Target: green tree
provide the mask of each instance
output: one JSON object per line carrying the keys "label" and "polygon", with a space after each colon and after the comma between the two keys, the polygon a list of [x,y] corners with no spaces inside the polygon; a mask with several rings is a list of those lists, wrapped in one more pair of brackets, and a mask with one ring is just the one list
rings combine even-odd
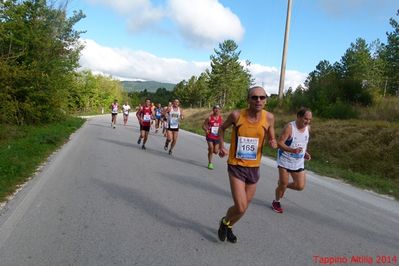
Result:
{"label": "green tree", "polygon": [[209,105],[213,105],[214,101],[213,97],[212,99],[212,94],[209,87],[209,74],[206,70],[205,72],[201,73],[197,80],[196,84],[197,94],[198,99],[197,104],[199,104],[199,107],[203,107]]}
{"label": "green tree", "polygon": [[170,91],[165,88],[158,88],[154,94],[150,97],[153,103],[161,103],[162,107],[163,106],[167,105],[169,101],[173,98],[172,93],[172,91]]}
{"label": "green tree", "polygon": [[189,107],[202,107],[208,105],[210,105],[210,101],[212,97],[209,88],[209,73],[205,71],[205,72],[201,73],[199,77],[193,76],[187,81],[183,80],[177,84],[172,94],[181,101],[182,105]]}
{"label": "green tree", "polygon": [[183,105],[186,105],[188,103],[190,96],[188,90],[186,90],[187,86],[187,81],[185,80],[183,80],[176,84],[176,85],[173,91],[173,96],[181,101]]}
{"label": "green tree", "polygon": [[67,110],[69,87],[74,81],[74,71],[78,65],[79,55],[82,48],[79,42],[80,32],[73,30],[74,24],[84,17],[82,12],[74,12],[73,17],[67,18],[65,5],[63,9],[55,9],[48,6],[46,0],[36,0],[24,1],[10,0],[0,3],[0,86],[2,90],[0,94],[0,118],[2,122],[8,122],[20,124],[46,122],[62,118]]}
{"label": "green tree", "polygon": [[355,103],[364,105],[368,105],[372,103],[370,88],[374,82],[372,73],[374,62],[371,55],[370,49],[365,40],[361,38],[358,38],[355,43],[351,43],[351,47],[345,53],[341,60],[341,74],[342,76],[339,84],[337,84],[340,90],[339,97],[340,100],[347,103]]}
{"label": "green tree", "polygon": [[342,73],[345,78],[348,78],[361,81],[366,80],[371,76],[372,59],[369,47],[364,39],[358,38],[355,43],[351,43],[351,46],[346,51],[344,55],[341,59],[341,66]]}
{"label": "green tree", "polygon": [[241,51],[237,51],[238,47],[236,43],[232,40],[227,40],[219,44],[219,50],[215,49],[215,55],[210,55],[211,63],[211,71],[209,77],[209,88],[212,94],[215,95],[215,100],[222,106],[234,107],[239,101],[246,97],[247,91],[251,83],[251,76],[248,70],[243,67],[240,63],[239,58]]}
{"label": "green tree", "polygon": [[[391,94],[399,93],[399,22],[393,18],[390,19],[390,24],[393,28],[392,32],[387,33],[387,42],[385,54],[386,66],[386,72],[385,70],[387,81],[387,92]],[[399,16],[399,8],[396,15]]]}
{"label": "green tree", "polygon": [[121,102],[128,100],[128,95],[124,90],[121,82],[110,77],[99,75],[94,75],[89,71],[85,71],[76,74],[74,85],[69,88],[69,97],[68,101],[69,105],[69,110],[74,113],[77,112],[97,112],[103,108],[105,111],[115,98]]}
{"label": "green tree", "polygon": [[[334,103],[339,96],[337,87],[339,82],[340,70],[339,71],[340,66],[337,64],[332,65],[328,60],[323,60],[316,66],[316,70],[312,71],[305,82],[305,84],[309,89],[303,93],[294,95],[303,97],[305,94],[309,99],[309,103],[311,108],[317,113],[317,111],[331,103]],[[294,108],[301,107],[299,106],[295,106]],[[297,101],[302,103],[303,101]]]}

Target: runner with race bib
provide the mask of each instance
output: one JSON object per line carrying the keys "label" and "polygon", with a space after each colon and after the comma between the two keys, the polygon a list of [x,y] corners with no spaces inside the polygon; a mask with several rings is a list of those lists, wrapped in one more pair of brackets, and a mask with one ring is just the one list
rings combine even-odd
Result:
{"label": "runner with race bib", "polygon": [[128,121],[129,111],[130,113],[131,108],[129,104],[128,103],[127,101],[122,107],[123,114],[124,124],[125,127]]}
{"label": "runner with race bib", "polygon": [[119,109],[119,107],[118,100],[115,99],[113,103],[110,105],[111,113],[111,127],[116,128],[116,120]]}
{"label": "runner with race bib", "polygon": [[167,140],[166,138],[164,149],[168,150],[169,143],[171,143],[169,151],[169,155],[171,155],[173,151],[173,149],[176,144],[178,136],[179,126],[180,120],[184,119],[183,118],[183,112],[182,108],[179,107],[180,103],[178,99],[175,99],[172,104],[172,106],[168,108],[166,112],[168,115],[167,114],[168,120],[168,125],[166,135],[167,133]]}
{"label": "runner with race bib", "polygon": [[147,141],[151,125],[151,120],[153,116],[153,109],[151,104],[151,100],[147,98],[144,106],[142,106],[136,114],[140,124],[140,135],[137,144],[140,144],[143,139],[142,148],[144,150],[146,149],[145,145]]}
{"label": "runner with race bib", "polygon": [[[266,91],[261,87],[257,86],[249,89],[248,94],[248,101],[249,107],[245,109],[233,111],[224,123],[219,129],[220,141],[220,150],[219,155],[222,157],[229,155],[227,163],[230,186],[234,204],[228,209],[226,214],[220,221],[218,233],[218,237],[222,242],[226,240],[232,243],[237,243],[237,238],[232,231],[232,226],[243,216],[255,194],[256,189],[256,185],[260,177],[259,169],[262,155],[262,148],[267,138],[272,148],[277,148],[277,144],[275,139],[274,122],[274,115],[264,110],[266,102]],[[224,147],[224,134],[226,129],[233,126],[230,149],[228,152]]]}
{"label": "runner with race bib", "polygon": [[163,110],[160,103],[158,103],[158,104],[154,111],[155,125],[155,133],[157,133],[161,124],[162,112]]}
{"label": "runner with race bib", "polygon": [[222,118],[220,114],[220,109],[221,109],[219,105],[215,105],[213,108],[211,115],[207,118],[205,120],[202,127],[204,130],[206,135],[206,139],[208,146],[208,169],[212,170],[214,167],[212,160],[213,154],[218,154],[219,152],[219,147],[220,139],[218,131],[223,122]]}

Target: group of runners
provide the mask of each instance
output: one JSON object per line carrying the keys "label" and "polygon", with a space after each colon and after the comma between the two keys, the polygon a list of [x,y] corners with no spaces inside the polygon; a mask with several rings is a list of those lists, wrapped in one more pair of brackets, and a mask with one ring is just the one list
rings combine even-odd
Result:
{"label": "group of runners", "polygon": [[[297,112],[296,119],[286,124],[276,141],[274,125],[275,121],[273,114],[264,110],[267,99],[267,95],[264,87],[256,86],[248,89],[248,108],[232,111],[224,122],[222,118],[220,105],[214,105],[211,113],[204,121],[202,127],[205,133],[208,146],[208,169],[215,169],[212,161],[214,153],[222,157],[228,156],[227,163],[227,168],[233,201],[233,205],[227,209],[226,213],[220,220],[218,232],[218,236],[221,241],[227,241],[233,243],[238,241],[231,228],[242,218],[255,194],[257,183],[260,177],[260,167],[262,155],[262,148],[266,142],[270,147],[277,150],[277,162],[279,177],[275,193],[275,198],[271,204],[271,208],[278,213],[284,213],[280,201],[284,195],[287,188],[299,191],[304,189],[306,181],[303,161],[312,159],[307,150],[310,132],[310,124],[312,117],[312,112],[306,108],[302,108]],[[172,104],[161,111],[160,120],[166,118],[167,123],[166,132],[166,139],[164,149],[171,154],[176,143],[178,134],[179,122],[184,116],[178,100],[174,100]],[[151,124],[151,117],[156,117],[156,110],[151,107],[151,101],[147,99],[144,106],[140,107],[136,114],[140,124],[140,136],[137,143],[141,143],[144,150]],[[226,150],[224,139],[225,131],[232,126],[230,149]]]}
{"label": "group of runners", "polygon": [[[164,148],[171,156],[177,141],[180,121],[184,118],[182,109],[179,100],[175,99],[173,102],[169,102],[168,106],[162,107],[161,104],[154,105],[148,97],[142,106],[141,103],[136,110],[136,116],[139,122],[140,128],[140,134],[137,142],[144,151],[146,149],[146,145],[152,125],[156,134],[162,127],[162,132],[166,138]],[[117,100],[114,100],[110,107],[112,116],[111,125],[114,129],[119,108]],[[131,107],[127,103],[122,107],[124,119],[124,125],[126,125]]]}
{"label": "group of runners", "polygon": [[[111,123],[111,127],[116,128],[116,121],[117,115],[119,111],[119,105],[118,100],[115,99],[113,103],[110,105],[111,113],[111,118],[112,116]],[[125,127],[127,125],[129,113],[131,109],[131,108],[127,101],[122,107],[123,119]]]}
{"label": "group of runners", "polygon": [[179,105],[181,104],[177,98],[166,107],[163,109],[159,103],[156,108],[152,105],[150,99],[146,99],[144,106],[140,107],[136,114],[138,120],[140,125],[140,136],[137,142],[139,145],[142,141],[142,149],[146,149],[145,145],[147,141],[152,121],[152,117],[155,122],[155,132],[158,132],[160,126],[162,125],[165,137],[166,137],[164,148],[171,155],[176,144],[178,136],[179,126],[180,121],[184,118],[182,109]]}

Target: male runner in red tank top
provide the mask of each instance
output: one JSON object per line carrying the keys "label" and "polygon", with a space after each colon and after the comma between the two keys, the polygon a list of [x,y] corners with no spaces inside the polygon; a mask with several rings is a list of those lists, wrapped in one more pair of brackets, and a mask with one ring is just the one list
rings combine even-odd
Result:
{"label": "male runner in red tank top", "polygon": [[211,114],[208,118],[206,118],[204,122],[202,127],[204,130],[206,135],[206,139],[208,146],[208,169],[212,170],[214,167],[212,160],[213,154],[218,154],[219,150],[220,138],[218,132],[219,128],[222,124],[223,122],[222,118],[220,114],[220,107],[219,105],[215,105]]}
{"label": "male runner in red tank top", "polygon": [[143,139],[142,149],[144,150],[146,149],[145,145],[147,141],[151,125],[151,120],[153,117],[153,109],[151,105],[151,100],[147,98],[145,102],[145,105],[140,108],[136,114],[137,117],[139,121],[140,127],[140,135],[137,144],[140,144],[142,139]]}

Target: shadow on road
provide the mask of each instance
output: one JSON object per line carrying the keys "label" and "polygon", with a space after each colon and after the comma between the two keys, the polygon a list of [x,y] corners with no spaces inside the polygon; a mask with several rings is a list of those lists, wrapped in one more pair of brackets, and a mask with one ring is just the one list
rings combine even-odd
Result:
{"label": "shadow on road", "polygon": [[132,142],[125,142],[111,139],[99,138],[98,139],[103,141],[108,142],[119,145],[125,147],[140,148]]}
{"label": "shadow on road", "polygon": [[[161,172],[158,172],[158,174],[169,179],[170,180],[178,184],[179,185],[183,185],[188,187],[191,189],[204,190],[202,191],[210,192],[216,195],[221,196],[228,197],[226,198],[232,199],[231,192],[230,193],[230,188],[228,185],[225,190],[221,188],[208,182],[202,181],[204,180],[200,177],[196,177],[190,176],[190,177],[179,175],[173,174],[175,175],[169,175],[165,173]],[[252,204],[258,205],[262,207],[265,207],[266,203],[254,197],[251,203]],[[226,177],[224,178],[228,178],[227,175],[227,170],[226,172]],[[226,206],[226,210],[228,206]]]}
{"label": "shadow on road", "polygon": [[[163,146],[158,149],[154,149],[150,148],[147,146],[146,150],[140,152],[150,153],[154,155],[163,157],[170,160],[177,161],[197,166],[202,168],[206,168],[205,164],[194,160],[186,159],[173,155],[169,155],[167,151],[164,151]],[[101,138],[97,138],[100,140],[108,142],[119,145],[125,147],[133,147],[139,150],[141,150],[141,146],[136,143],[137,140],[133,140],[132,138],[132,142],[125,142],[111,139]]]}
{"label": "shadow on road", "polygon": [[[322,213],[313,211],[309,209],[303,207],[296,203],[292,201],[290,203],[296,207],[289,209],[289,216],[293,217],[296,221],[312,219],[311,223],[316,223],[332,229],[326,231],[337,231],[335,232],[346,231],[350,235],[356,235],[366,241],[375,243],[378,247],[379,243],[390,246],[394,249],[399,250],[399,239],[393,234],[389,235],[381,232],[378,232],[378,228],[374,227],[366,228],[364,226],[352,224],[343,220],[339,220],[330,215],[326,215]],[[348,220],[356,221],[357,220],[361,221],[362,217],[352,217]],[[347,216],[355,216],[348,212]],[[343,213],[346,210],[342,210]]]}
{"label": "shadow on road", "polygon": [[118,198],[128,202],[128,204],[139,208],[157,221],[163,222],[165,224],[178,229],[187,229],[196,232],[206,239],[211,242],[217,243],[218,241],[216,237],[217,233],[216,229],[205,226],[193,220],[184,217],[177,212],[172,210],[147,196],[142,192],[136,189],[129,187],[124,187],[111,183],[96,179],[92,181],[101,187],[114,198]]}

